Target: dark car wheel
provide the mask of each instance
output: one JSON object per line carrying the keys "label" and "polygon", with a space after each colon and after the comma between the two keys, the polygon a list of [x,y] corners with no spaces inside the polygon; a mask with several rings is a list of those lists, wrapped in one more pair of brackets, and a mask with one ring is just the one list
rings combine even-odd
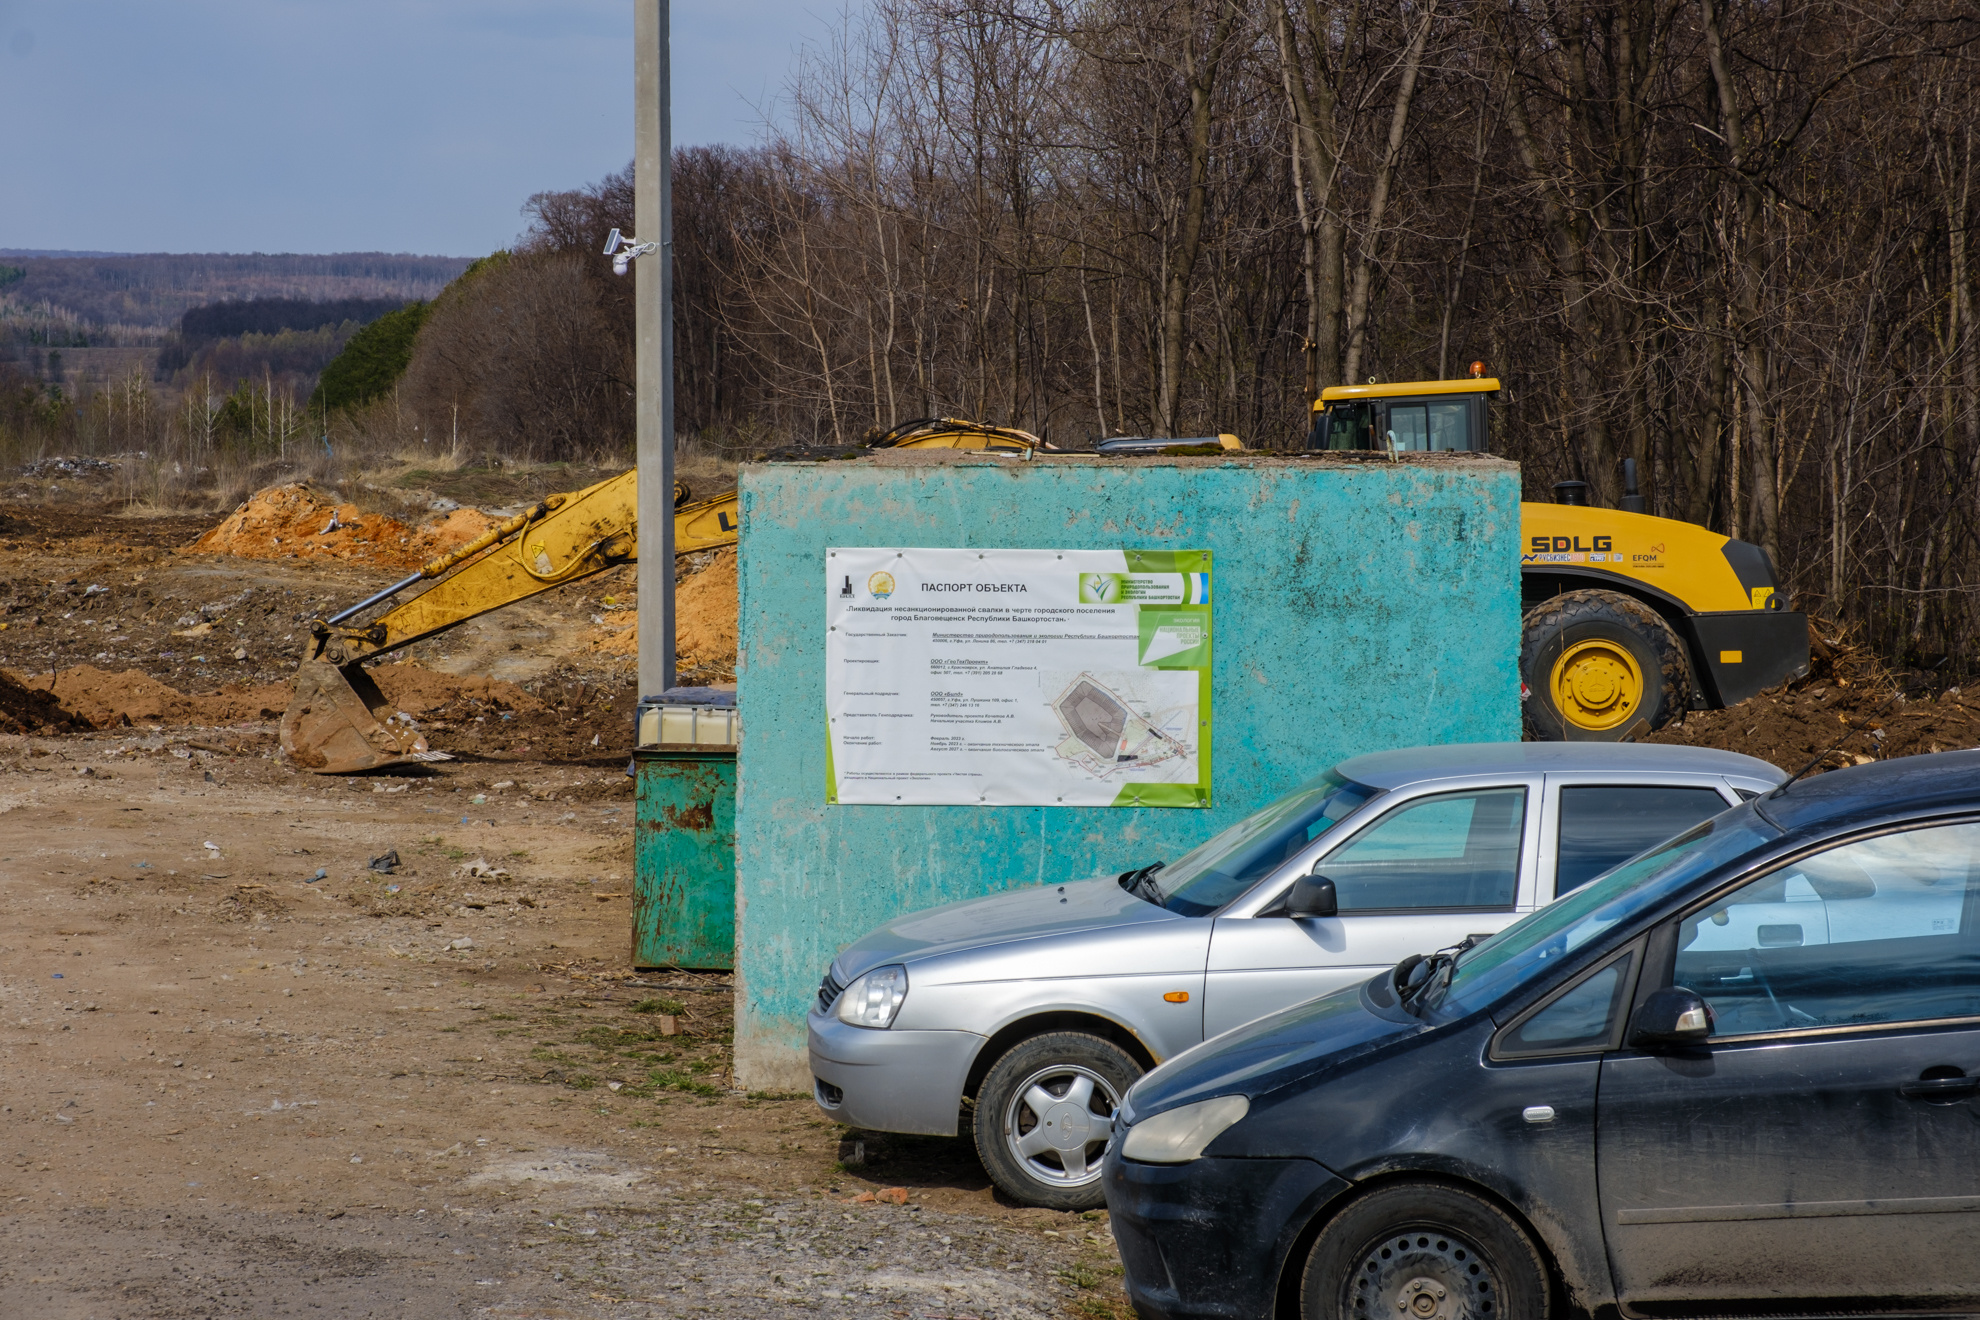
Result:
{"label": "dark car wheel", "polygon": [[1302,1317],[1317,1320],[1547,1320],[1552,1300],[1547,1268],[1530,1238],[1514,1221],[1482,1197],[1455,1187],[1429,1183],[1401,1183],[1380,1188],[1343,1209],[1321,1232],[1308,1259],[1302,1282]]}
{"label": "dark car wheel", "polygon": [[980,1087],[975,1108],[975,1141],[982,1163],[996,1185],[1020,1203],[1063,1211],[1093,1209],[1104,1203],[1100,1164],[1111,1134],[1112,1115],[1121,1098],[1144,1071],[1133,1058],[1113,1043],[1081,1032],[1056,1032],[1030,1038],[1013,1047],[995,1062]]}

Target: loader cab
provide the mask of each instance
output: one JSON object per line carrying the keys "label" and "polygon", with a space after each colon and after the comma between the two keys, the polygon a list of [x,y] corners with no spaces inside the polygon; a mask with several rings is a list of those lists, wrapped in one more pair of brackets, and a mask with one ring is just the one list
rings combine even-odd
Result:
{"label": "loader cab", "polygon": [[1308,450],[1370,450],[1400,453],[1441,452],[1488,452],[1489,435],[1488,398],[1500,389],[1498,379],[1484,377],[1458,380],[1327,387],[1314,405]]}

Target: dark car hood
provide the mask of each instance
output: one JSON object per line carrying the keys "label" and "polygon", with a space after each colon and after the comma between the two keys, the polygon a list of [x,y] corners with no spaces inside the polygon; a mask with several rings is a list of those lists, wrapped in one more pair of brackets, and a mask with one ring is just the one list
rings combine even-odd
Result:
{"label": "dark car hood", "polygon": [[1254,1098],[1297,1080],[1340,1065],[1397,1040],[1427,1030],[1419,1020],[1380,1017],[1365,1004],[1360,986],[1351,986],[1238,1027],[1179,1054],[1145,1076],[1132,1088],[1127,1103],[1130,1122],[1194,1101],[1231,1093]]}

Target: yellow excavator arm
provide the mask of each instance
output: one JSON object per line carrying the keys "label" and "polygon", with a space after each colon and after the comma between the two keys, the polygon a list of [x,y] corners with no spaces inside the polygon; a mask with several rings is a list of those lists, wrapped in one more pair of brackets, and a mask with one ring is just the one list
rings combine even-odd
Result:
{"label": "yellow excavator arm", "polygon": [[[281,724],[281,747],[296,764],[321,773],[353,773],[411,761],[447,759],[429,749],[417,731],[395,719],[388,703],[362,667],[367,660],[418,642],[501,607],[638,559],[635,470],[578,491],[550,495],[469,543],[424,565],[414,574],[337,615],[310,623],[311,642],[297,673],[291,704]],[[734,544],[734,494],[694,503],[685,503],[686,487],[676,483],[676,554]],[[424,581],[434,585],[362,623],[357,616]]]}

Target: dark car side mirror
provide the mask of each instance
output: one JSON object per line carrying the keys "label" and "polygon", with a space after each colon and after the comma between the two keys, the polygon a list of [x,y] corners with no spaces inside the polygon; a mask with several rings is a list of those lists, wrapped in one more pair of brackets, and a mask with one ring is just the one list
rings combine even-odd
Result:
{"label": "dark car side mirror", "polygon": [[1710,1038],[1716,1022],[1710,1006],[1696,992],[1683,987],[1669,987],[1653,992],[1636,1012],[1632,1022],[1630,1041],[1633,1046],[1653,1048],[1699,1044]]}
{"label": "dark car side mirror", "polygon": [[1338,902],[1335,883],[1331,880],[1315,873],[1298,878],[1291,890],[1285,904],[1286,915],[1293,917],[1333,917],[1338,915]]}

